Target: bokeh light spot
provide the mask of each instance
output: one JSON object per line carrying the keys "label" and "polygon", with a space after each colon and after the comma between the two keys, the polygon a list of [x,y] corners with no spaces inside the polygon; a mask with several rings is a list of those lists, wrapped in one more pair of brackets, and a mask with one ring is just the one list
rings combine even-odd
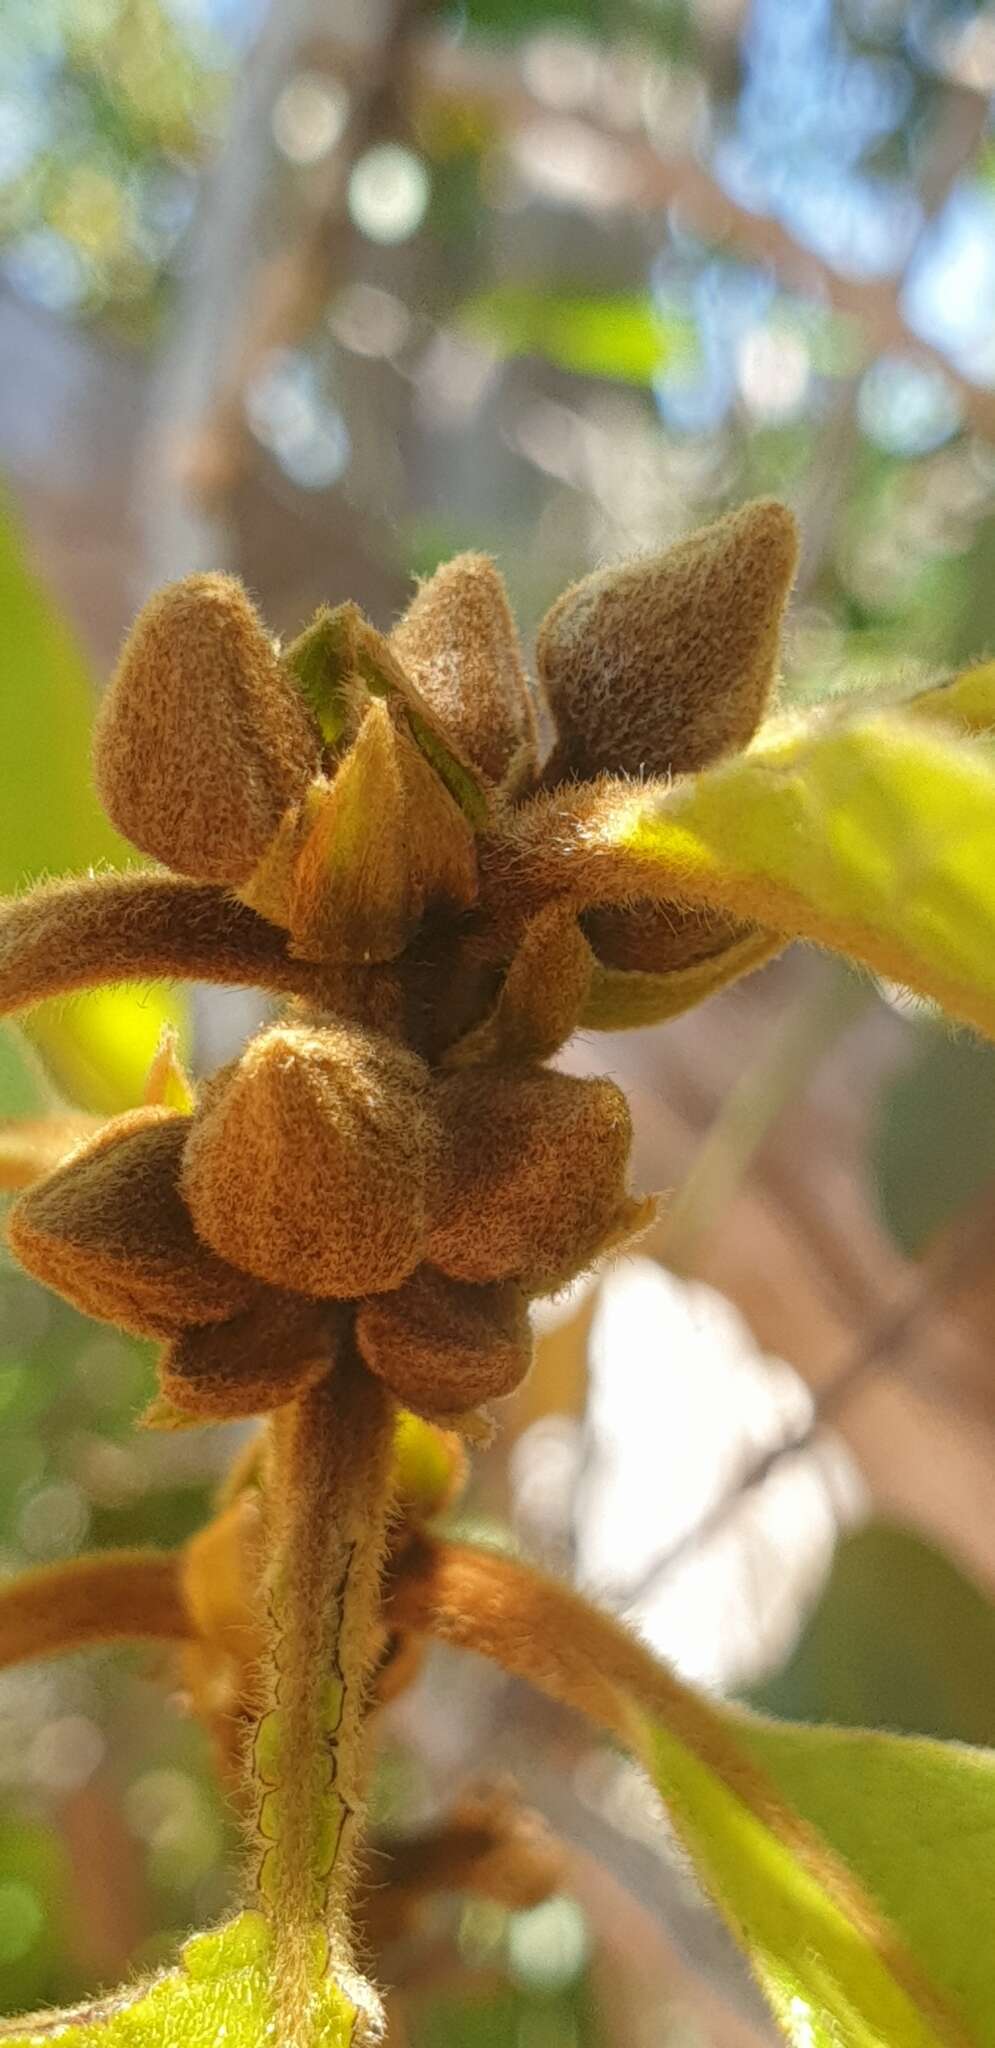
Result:
{"label": "bokeh light spot", "polygon": [[398,144],[384,143],[367,150],[357,161],[349,178],[348,199],[350,215],[358,229],[371,240],[386,245],[398,244],[410,238],[420,226],[424,218],[430,194],[430,178],[424,162],[410,150]]}
{"label": "bokeh light spot", "polygon": [[938,449],[961,425],[961,409],[954,387],[941,371],[899,356],[881,357],[863,376],[858,395],[858,418],[866,436],[889,453],[906,457],[922,456]]}
{"label": "bokeh light spot", "polygon": [[333,77],[306,71],[297,74],[286,84],[276,100],[272,118],[274,139],[282,154],[290,161],[302,167],[317,163],[333,149],[342,137],[349,115],[349,95],[344,85]]}
{"label": "bokeh light spot", "polygon": [[512,1915],[507,1930],[509,1974],[525,1989],[548,1992],[561,1989],[578,1978],[586,1964],[589,1952],[589,1941],[584,1915],[576,1902],[565,1897],[552,1897],[534,1908]]}

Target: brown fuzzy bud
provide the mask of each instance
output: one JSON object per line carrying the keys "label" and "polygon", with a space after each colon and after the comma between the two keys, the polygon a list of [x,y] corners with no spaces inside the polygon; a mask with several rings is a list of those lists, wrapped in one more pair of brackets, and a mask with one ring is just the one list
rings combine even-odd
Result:
{"label": "brown fuzzy bud", "polygon": [[238,1062],[207,1085],[191,1129],[181,1180],[198,1232],[217,1252],[273,1285],[317,1296],[351,1297],[398,1286],[422,1257],[430,1186],[436,1167],[438,1132],[429,1102],[428,1071],[418,1057],[377,1034],[331,1025],[325,1028],[279,1027],[260,1033]]}
{"label": "brown fuzzy bud", "polygon": [[150,1106],[115,1119],[61,1168],[22,1197],[11,1212],[8,1228],[12,1251],[26,1269],[85,1313],[140,1335],[171,1337],[189,1324],[222,1321],[245,1306],[253,1290],[245,1275],[224,1263],[199,1240],[176,1185],[179,1163],[190,1119]]}
{"label": "brown fuzzy bud", "polygon": [[250,1306],[227,1322],[185,1330],[164,1353],[159,1362],[160,1387],[166,1403],[181,1414],[206,1421],[242,1418],[271,1411],[298,1395],[328,1372],[334,1363],[338,1327],[345,1310],[276,1289],[260,1288]]}
{"label": "brown fuzzy bud", "polygon": [[357,1345],[367,1364],[407,1408],[431,1418],[454,1416],[512,1391],[528,1371],[533,1345],[524,1295],[513,1282],[481,1287],[462,1284],[423,1264],[397,1292],[361,1304],[356,1323]]}
{"label": "brown fuzzy bud", "polygon": [[621,1216],[627,1212],[625,1177],[631,1138],[631,1122],[624,1094],[608,1079],[584,1079],[545,1070],[468,1070],[438,1083],[440,1108],[451,1136],[442,1198],[425,1256],[455,1278],[478,1283],[513,1277],[531,1294],[551,1291],[588,1265],[606,1241],[615,1241]]}
{"label": "brown fuzzy bud", "polygon": [[483,555],[465,553],[439,568],[421,588],[391,636],[391,646],[421,694],[461,750],[490,781],[516,792],[534,777],[536,762],[536,720],[504,582],[491,559]]}
{"label": "brown fuzzy bud", "polygon": [[597,959],[619,969],[659,974],[672,973],[718,955],[747,936],[754,928],[716,910],[685,906],[675,902],[656,904],[645,902],[628,907],[602,905],[584,914],[581,923]]}
{"label": "brown fuzzy bud", "polygon": [[445,1056],[444,1065],[454,1067],[499,1061],[545,1060],[553,1055],[573,1032],[587,997],[593,968],[592,952],[569,904],[549,903],[528,923],[511,962],[495,1006],[485,1018],[452,1046]]}
{"label": "brown fuzzy bud", "polygon": [[165,588],[146,605],[132,630],[98,716],[94,760],[98,787],[107,811],[122,832],[147,853],[190,878],[237,884],[250,876],[276,832],[284,811],[300,797],[320,762],[320,737],[302,696],[282,664],[239,582],[221,575],[199,575]]}
{"label": "brown fuzzy bud", "polygon": [[539,672],[550,698],[560,739],[548,775],[591,777],[603,769],[649,775],[694,772],[726,753],[746,747],[765,711],[776,672],[781,621],[797,560],[797,530],[791,513],[775,500],[758,500],[693,534],[661,555],[596,572],[564,593],[541,624],[537,648]]}

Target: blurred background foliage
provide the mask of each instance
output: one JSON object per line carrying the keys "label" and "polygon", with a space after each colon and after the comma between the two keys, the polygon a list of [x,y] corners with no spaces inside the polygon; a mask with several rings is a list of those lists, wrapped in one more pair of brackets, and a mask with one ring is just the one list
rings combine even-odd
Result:
{"label": "blurred background foliage", "polygon": [[[317,601],[357,596],[383,624],[403,603],[409,575],[468,545],[498,554],[527,632],[562,586],[597,561],[660,546],[752,492],[778,491],[799,511],[805,544],[786,650],[785,697],[798,702],[952,669],[995,645],[995,7],[955,0],[548,0],[9,0],[0,11],[0,456],[12,493],[0,526],[0,886],[129,856],[100,817],[88,780],[85,737],[92,701],[135,603],[156,580],[210,564],[242,572],[277,630],[297,629]],[[885,990],[845,1003],[826,963],[792,957],[665,1032],[575,1047],[576,1068],[612,1066],[633,1094],[643,1184],[679,1188],[694,1165],[694,1246],[660,1235],[639,1267],[548,1316],[537,1368],[459,1511],[461,1528],[527,1548],[627,1611],[686,1672],[786,1713],[992,1741],[994,1519],[991,1285],[981,1273],[950,1299],[930,1296],[928,1253],[988,1189],[995,1166],[995,1054]],[[416,2048],[648,2048],[751,2044],[770,2038],[740,1968],[647,1817],[637,1778],[516,1687],[440,1656],[390,1712],[376,1807],[408,1830],[444,1808],[461,1775],[510,1768],[565,1841],[565,1892],[528,1913],[444,1899],[384,1967],[401,1992],[392,2039]],[[226,1904],[238,1841],[169,1659],[121,1651],[8,1673],[0,1681],[0,2008],[63,2000],[153,1961]],[[147,1351],[75,1316],[6,1266],[0,1274],[0,1557],[8,1572],[101,1544],[178,1543],[198,1525],[233,1446],[225,1431],[156,1436],[133,1429],[151,1388]],[[99,1114],[135,1102],[163,1021],[180,1026],[198,1071],[228,1054],[259,1012],[240,994],[136,990],[67,1003],[0,1035],[0,1114],[37,1116],[63,1097]],[[896,1352],[876,1334],[893,1299],[918,1303]]]}

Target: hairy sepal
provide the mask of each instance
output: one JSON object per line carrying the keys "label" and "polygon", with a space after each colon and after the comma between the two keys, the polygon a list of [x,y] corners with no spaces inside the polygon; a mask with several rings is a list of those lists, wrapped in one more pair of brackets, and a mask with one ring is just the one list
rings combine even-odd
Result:
{"label": "hairy sepal", "polygon": [[197,1235],[178,1188],[179,1163],[189,1130],[189,1118],[150,1106],[109,1122],[62,1166],[22,1195],[11,1212],[7,1229],[11,1248],[26,1270],[89,1315],[141,1335],[172,1338],[190,1323],[222,1322],[245,1306],[252,1292],[252,1281],[215,1254]]}
{"label": "hairy sepal", "polygon": [[392,960],[405,948],[430,903],[466,908],[476,894],[476,864],[472,828],[440,776],[384,702],[369,705],[357,736],[331,781],[313,784],[299,811],[287,819],[269,857],[242,896],[289,927],[294,951],[302,957],[366,963]]}

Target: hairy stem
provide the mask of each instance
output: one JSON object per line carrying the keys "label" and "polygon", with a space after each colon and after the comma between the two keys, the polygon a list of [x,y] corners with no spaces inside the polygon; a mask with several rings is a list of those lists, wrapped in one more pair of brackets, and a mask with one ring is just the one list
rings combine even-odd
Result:
{"label": "hairy stem", "polygon": [[255,1879],[261,1905],[271,1923],[282,2042],[305,2048],[307,2014],[316,1982],[324,1970],[349,1970],[352,1939],[350,1912],[351,1879],[363,1806],[366,1707],[370,1669],[379,1645],[379,1598],[391,1473],[392,1403],[383,1388],[362,1367],[350,1346],[327,1379],[272,1418],[268,1480],[271,1558],[266,1590],[269,1642],[264,1702],[252,1749],[257,1847]]}

